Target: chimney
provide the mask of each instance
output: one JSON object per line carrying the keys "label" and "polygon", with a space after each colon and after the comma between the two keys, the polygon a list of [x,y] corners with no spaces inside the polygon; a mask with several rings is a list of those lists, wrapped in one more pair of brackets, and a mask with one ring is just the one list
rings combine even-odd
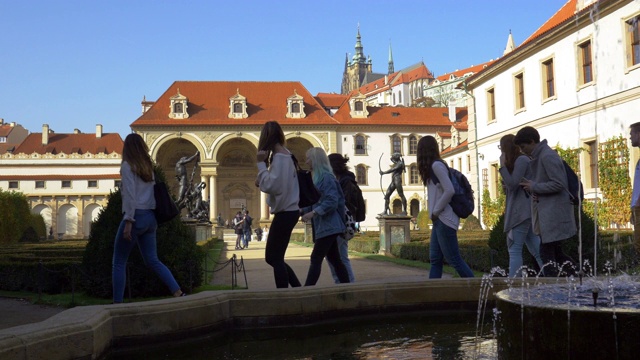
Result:
{"label": "chimney", "polygon": [[10,125],[11,127],[15,127],[16,126],[16,122],[11,122]]}
{"label": "chimney", "polygon": [[49,125],[47,124],[43,124],[42,129],[42,145],[48,145],[49,139]]}
{"label": "chimney", "polygon": [[0,125],[3,125],[4,123],[4,119],[2,118],[0,118]]}
{"label": "chimney", "polygon": [[455,105],[450,105],[448,106],[449,120],[452,122],[456,122],[457,118],[456,113],[456,109]]}
{"label": "chimney", "polygon": [[74,130],[74,134],[81,134],[81,131],[79,129],[75,128]]}
{"label": "chimney", "polygon": [[101,124],[97,124],[96,127],[96,138],[102,138],[103,132],[103,128]]}

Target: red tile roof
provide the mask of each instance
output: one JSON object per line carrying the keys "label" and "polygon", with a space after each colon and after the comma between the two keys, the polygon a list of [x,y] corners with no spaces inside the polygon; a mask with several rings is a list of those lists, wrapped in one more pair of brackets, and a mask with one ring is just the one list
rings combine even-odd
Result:
{"label": "red tile roof", "polygon": [[[540,36],[550,30],[554,28],[575,15],[576,11],[577,0],[568,0],[558,11],[539,28],[520,45],[521,46]],[[588,6],[591,7],[593,4]],[[594,3],[598,1],[596,0]]]}
{"label": "red tile roof", "polygon": [[[226,125],[230,126],[247,125],[261,125],[270,120],[275,120],[284,125],[336,124],[336,121],[329,116],[322,106],[301,83],[296,81],[286,82],[250,82],[228,81],[176,81],[165,91],[149,110],[132,123],[131,127],[150,126],[195,126]],[[188,98],[188,108],[189,118],[183,119],[173,119],[169,118],[170,106],[170,97],[176,95],[179,89],[180,93]],[[295,93],[303,97],[306,117],[301,119],[290,119],[285,117],[287,113],[287,99]],[[233,119],[228,117],[230,104],[229,99],[238,93],[246,98],[248,118],[242,119]]]}
{"label": "red tile roof", "polygon": [[348,99],[348,95],[343,94],[327,93],[319,93],[314,97],[322,107],[329,108],[337,108],[341,106]]}
{"label": "red tile roof", "polygon": [[0,175],[0,180],[20,181],[35,180],[87,180],[120,179],[120,173],[114,173],[112,174],[102,174],[86,175],[82,174],[66,175],[26,175]]}
{"label": "red tile roof", "polygon": [[118,154],[122,154],[123,141],[118,133],[111,133],[103,134],[101,138],[96,138],[96,134],[74,134],[50,133],[47,146],[42,144],[42,133],[32,133],[17,147],[13,153],[17,154],[21,153],[28,154],[36,153],[41,154],[45,154],[49,152],[54,154],[63,153],[67,154],[78,153],[82,154],[87,153],[97,154],[102,153],[109,154],[114,152]]}
{"label": "red tile roof", "polygon": [[455,78],[459,78],[468,73],[472,73],[474,74],[480,71],[486,67],[492,64],[495,60],[492,60],[485,63],[473,66],[470,67],[465,69],[459,70],[436,77],[438,78],[436,79],[442,82],[448,81],[450,76],[454,75]]}
{"label": "red tile roof", "polygon": [[15,127],[8,125],[10,124],[4,124],[0,125],[0,137],[5,137],[9,136],[9,135],[14,128]]}
{"label": "red tile roof", "polygon": [[462,142],[457,146],[453,148],[450,146],[444,149],[441,153],[441,155],[445,155],[449,153],[454,152],[457,150],[461,149],[465,149],[465,151],[467,146],[468,148],[468,140],[466,140]]}
{"label": "red tile roof", "polygon": [[[368,118],[352,118],[350,114],[350,107],[347,101],[335,114],[334,118],[342,124],[367,125],[367,126],[380,125],[388,126],[391,125],[400,125],[404,126],[408,125],[427,126],[441,126],[447,129],[453,124],[448,117],[448,108],[428,108],[406,107],[367,107],[369,114]],[[458,122],[467,122],[467,110],[460,107],[457,111],[457,116]]]}

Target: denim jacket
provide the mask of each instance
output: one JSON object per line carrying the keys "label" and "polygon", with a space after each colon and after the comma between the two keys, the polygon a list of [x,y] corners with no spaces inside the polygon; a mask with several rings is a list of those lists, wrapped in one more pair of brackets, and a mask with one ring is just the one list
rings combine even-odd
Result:
{"label": "denim jacket", "polygon": [[302,209],[303,214],[313,210],[317,214],[312,218],[315,238],[320,239],[335,234],[342,234],[346,228],[343,219],[345,202],[343,193],[337,180],[332,174],[325,174],[315,186],[321,194],[319,201],[310,207]]}

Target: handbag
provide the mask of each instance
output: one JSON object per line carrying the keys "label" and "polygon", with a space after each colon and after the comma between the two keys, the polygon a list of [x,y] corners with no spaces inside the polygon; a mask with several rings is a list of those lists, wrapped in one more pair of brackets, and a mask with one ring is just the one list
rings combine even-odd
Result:
{"label": "handbag", "polygon": [[292,153],[292,159],[294,163],[296,170],[299,189],[299,202],[298,204],[300,208],[308,207],[318,202],[320,198],[320,194],[313,182],[312,176],[310,171],[304,170],[300,168],[297,160]]}
{"label": "handbag", "polygon": [[156,181],[154,185],[154,195],[156,202],[156,207],[154,211],[157,222],[159,224],[169,221],[176,217],[180,212],[178,208],[170,195],[167,187],[165,183],[163,182]]}

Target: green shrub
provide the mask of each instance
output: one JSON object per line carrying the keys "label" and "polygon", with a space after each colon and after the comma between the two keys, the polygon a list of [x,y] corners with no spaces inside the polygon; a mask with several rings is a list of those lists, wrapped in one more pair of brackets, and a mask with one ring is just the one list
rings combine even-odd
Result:
{"label": "green shrub", "polygon": [[428,229],[431,222],[428,211],[424,209],[419,212],[416,220],[417,224],[420,229]]}
{"label": "green shrub", "polygon": [[471,214],[467,219],[464,219],[461,229],[461,230],[465,231],[474,230],[483,230],[481,224],[479,220],[475,215]]}
{"label": "green shrub", "polygon": [[18,242],[22,237],[25,231],[29,227],[31,220],[31,214],[26,196],[22,193],[13,191],[7,192],[0,189],[0,217],[0,244],[9,244]]}
{"label": "green shrub", "polygon": [[[100,297],[112,297],[112,282],[111,275],[114,239],[122,219],[121,209],[122,205],[120,189],[110,194],[107,205],[99,215],[91,230],[90,237],[85,250],[82,265],[87,275],[84,286],[88,294]],[[177,217],[171,221],[159,226],[157,232],[157,250],[159,259],[168,267],[184,291],[188,291],[202,284],[203,277],[202,268],[202,261],[206,253],[195,242],[194,233]],[[129,258],[127,266],[129,275],[127,279],[133,297],[164,296],[168,294],[167,288],[153,272],[145,266],[139,251],[133,250]],[[164,174],[156,167],[156,179],[165,180]],[[128,298],[128,290],[124,295]]]}

